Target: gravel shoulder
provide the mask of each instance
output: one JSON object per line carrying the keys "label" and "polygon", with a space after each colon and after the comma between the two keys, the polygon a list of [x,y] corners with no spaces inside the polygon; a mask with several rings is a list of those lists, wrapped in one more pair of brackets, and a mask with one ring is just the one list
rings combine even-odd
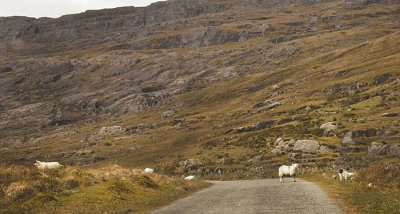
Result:
{"label": "gravel shoulder", "polygon": [[168,206],[154,212],[154,214],[185,213],[191,214],[212,213],[242,214],[247,213],[300,214],[318,214],[322,213],[327,214],[342,214],[343,212],[340,208],[333,204],[320,187],[312,183],[298,179],[298,182],[291,182],[290,179],[286,179],[286,182],[281,184],[278,179],[265,179],[261,180],[224,181],[212,181],[213,186],[186,198],[180,200]]}

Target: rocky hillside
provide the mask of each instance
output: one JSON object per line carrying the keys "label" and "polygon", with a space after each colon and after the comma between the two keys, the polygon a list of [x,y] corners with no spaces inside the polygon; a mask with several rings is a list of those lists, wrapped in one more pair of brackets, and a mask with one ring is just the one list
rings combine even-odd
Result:
{"label": "rocky hillside", "polygon": [[64,16],[58,19],[17,17],[0,18],[0,162],[15,162],[29,164],[33,159],[52,160],[81,165],[114,162],[130,166],[151,165],[170,173],[194,172],[204,175],[227,173],[236,176],[262,176],[277,164],[294,161],[312,165],[362,167],[373,161],[397,161],[400,154],[399,142],[400,92],[400,1],[368,1],[245,0],[170,0],[142,8],[129,7],[96,11]]}

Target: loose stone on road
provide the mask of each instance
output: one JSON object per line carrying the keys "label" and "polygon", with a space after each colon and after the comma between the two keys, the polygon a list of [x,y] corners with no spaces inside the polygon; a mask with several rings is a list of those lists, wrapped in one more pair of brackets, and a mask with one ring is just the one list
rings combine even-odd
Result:
{"label": "loose stone on road", "polygon": [[178,213],[197,214],[210,213],[221,214],[238,214],[257,213],[286,214],[343,214],[342,210],[331,202],[322,189],[313,183],[300,180],[291,183],[290,179],[286,179],[286,182],[281,184],[278,179],[269,179],[267,180],[222,181],[212,181],[213,186],[188,197],[178,201],[153,213],[156,214],[173,214]]}

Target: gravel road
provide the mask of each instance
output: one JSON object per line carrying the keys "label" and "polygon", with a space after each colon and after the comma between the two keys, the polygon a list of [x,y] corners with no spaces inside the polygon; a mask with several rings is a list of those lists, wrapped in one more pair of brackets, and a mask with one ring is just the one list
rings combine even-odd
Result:
{"label": "gravel road", "polygon": [[292,182],[287,179],[285,183],[281,184],[278,179],[270,179],[266,180],[223,181],[213,181],[214,185],[189,197],[180,200],[160,210],[153,212],[155,214],[176,214],[180,213],[195,214],[211,213],[220,214],[236,214],[259,213],[284,214],[342,214],[342,210],[331,202],[321,188],[311,182],[307,182],[299,179],[298,182]]}

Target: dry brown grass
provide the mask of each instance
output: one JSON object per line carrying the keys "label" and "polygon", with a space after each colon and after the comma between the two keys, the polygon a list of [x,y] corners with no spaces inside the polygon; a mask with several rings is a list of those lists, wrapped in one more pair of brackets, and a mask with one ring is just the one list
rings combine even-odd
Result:
{"label": "dry brown grass", "polygon": [[134,209],[141,212],[146,211],[162,206],[208,185],[200,181],[190,182],[185,181],[179,178],[172,178],[164,175],[156,174],[146,174],[141,170],[137,169],[123,168],[117,165],[111,165],[94,169],[83,169],[76,167],[68,167],[52,170],[42,172],[33,167],[15,166],[10,166],[0,165],[0,213],[48,212],[73,213],[93,213],[106,211],[111,212],[119,211],[129,209]]}

